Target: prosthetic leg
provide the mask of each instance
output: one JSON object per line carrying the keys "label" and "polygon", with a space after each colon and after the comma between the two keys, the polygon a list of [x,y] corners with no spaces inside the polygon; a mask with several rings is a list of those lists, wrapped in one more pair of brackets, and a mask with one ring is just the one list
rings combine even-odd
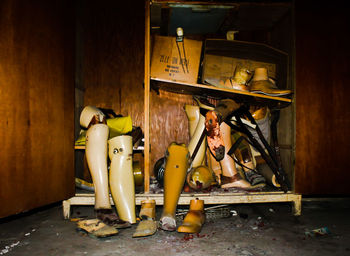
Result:
{"label": "prosthetic leg", "polygon": [[[223,160],[219,161],[222,168],[222,174],[221,187],[224,188],[229,188],[233,187],[236,188],[249,189],[253,188],[250,183],[243,179],[236,169],[234,159],[227,154],[225,154]],[[231,127],[224,122],[222,122],[220,126],[220,131],[221,131],[225,147],[225,150],[227,153],[232,146],[231,137]]]}
{"label": "prosthetic leg", "polygon": [[189,126],[190,134],[191,138],[188,147],[188,149],[191,155],[196,154],[192,161],[192,167],[195,168],[201,165],[203,162],[205,156],[206,146],[206,141],[204,138],[197,152],[196,151],[195,153],[196,147],[202,135],[205,128],[205,118],[202,114],[201,116],[199,108],[198,106],[185,105],[185,111],[189,121]]}
{"label": "prosthetic leg", "polygon": [[189,152],[186,146],[182,144],[171,143],[167,149],[166,158],[166,162],[164,176],[164,203],[162,215],[160,219],[160,226],[163,230],[170,231],[176,231],[176,225],[175,214],[178,201],[180,195],[184,184],[187,171],[189,167]]}
{"label": "prosthetic leg", "polygon": [[88,129],[86,136],[86,148],[85,152],[88,165],[94,186],[95,196],[95,209],[97,218],[110,225],[115,225],[118,227],[123,227],[129,224],[121,221],[113,211],[110,203],[108,182],[107,159],[107,142],[109,130],[105,120],[104,114],[98,109],[92,106],[86,106],[83,110],[80,116],[80,122],[81,126]]}
{"label": "prosthetic leg", "polygon": [[142,237],[149,236],[155,234],[157,230],[156,213],[156,204],[155,200],[148,199],[150,200],[145,200],[141,201],[141,209],[139,215],[141,219],[141,221],[137,227],[135,232],[132,237]]}
{"label": "prosthetic leg", "polygon": [[135,188],[133,171],[132,166],[132,137],[127,135],[123,135],[112,138],[108,141],[109,145],[109,156],[111,160],[110,169],[110,185],[111,193],[117,209],[119,216],[121,220],[126,221],[132,224],[136,223],[135,206]]}
{"label": "prosthetic leg", "polygon": [[205,125],[207,132],[207,138],[208,146],[211,152],[217,161],[221,161],[225,155],[225,148],[224,143],[220,129],[220,125],[226,118],[229,115],[235,110],[239,108],[239,105],[234,101],[230,99],[226,99],[220,101],[214,110],[208,111],[206,115]]}
{"label": "prosthetic leg", "polygon": [[204,205],[204,200],[195,199],[190,201],[190,207],[189,211],[185,217],[183,222],[181,226],[179,226],[177,231],[183,233],[199,233],[201,230],[203,224],[204,224],[205,220]]}

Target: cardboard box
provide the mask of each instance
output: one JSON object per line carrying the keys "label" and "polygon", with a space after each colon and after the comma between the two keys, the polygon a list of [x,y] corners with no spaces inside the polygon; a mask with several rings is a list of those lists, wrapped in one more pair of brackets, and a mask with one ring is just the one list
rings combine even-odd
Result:
{"label": "cardboard box", "polygon": [[264,44],[238,41],[231,41],[216,39],[206,40],[204,51],[204,59],[202,75],[201,79],[204,84],[209,83],[206,81],[224,81],[229,78],[233,77],[236,66],[244,67],[252,71],[258,67],[265,67],[268,71],[269,77],[275,79],[279,88],[286,88],[287,84],[288,70],[288,55],[283,52]]}
{"label": "cardboard box", "polygon": [[[202,42],[194,40],[184,39],[184,43],[180,42],[176,43],[176,37],[155,36],[151,60],[151,77],[181,82],[193,83],[197,83],[202,47]],[[185,50],[185,56],[183,52],[183,47]]]}

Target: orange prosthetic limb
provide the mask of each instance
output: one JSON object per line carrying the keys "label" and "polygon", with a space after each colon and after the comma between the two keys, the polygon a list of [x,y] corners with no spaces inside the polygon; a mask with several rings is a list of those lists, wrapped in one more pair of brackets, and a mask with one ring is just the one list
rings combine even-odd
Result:
{"label": "orange prosthetic limb", "polygon": [[[225,154],[224,159],[220,161],[220,162],[222,169],[222,181],[221,179],[222,184],[221,187],[224,188],[228,188],[235,187],[233,188],[251,189],[253,188],[250,183],[243,179],[239,173],[237,171],[233,158],[231,157],[227,154]],[[231,136],[231,130],[230,126],[223,122],[220,126],[220,130],[221,130],[225,145],[226,152],[228,152],[231,147],[232,147]]]}
{"label": "orange prosthetic limb", "polygon": [[190,201],[190,207],[189,211],[185,217],[183,222],[181,226],[178,227],[177,231],[183,233],[199,233],[201,230],[203,224],[204,224],[205,220],[204,205],[204,200],[195,199]]}
{"label": "orange prosthetic limb", "polygon": [[163,230],[172,231],[176,231],[176,225],[175,214],[178,201],[180,195],[184,184],[187,171],[189,167],[189,152],[186,146],[182,144],[171,143],[167,150],[166,162],[165,166],[164,177],[164,201],[163,212],[160,221],[160,226]]}

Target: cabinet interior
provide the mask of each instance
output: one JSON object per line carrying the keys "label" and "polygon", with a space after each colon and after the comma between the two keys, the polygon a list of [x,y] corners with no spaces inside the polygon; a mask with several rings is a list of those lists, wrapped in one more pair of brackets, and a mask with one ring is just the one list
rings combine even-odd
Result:
{"label": "cabinet interior", "polygon": [[[89,104],[105,108],[112,108],[116,113],[131,116],[133,120],[133,125],[139,126],[144,130],[144,81],[145,23],[145,6],[143,2],[120,6],[116,3],[110,3],[106,5],[81,1],[77,1],[76,22],[76,108],[75,117],[76,136],[79,130],[79,115],[82,108]],[[189,1],[185,2],[173,1],[152,1],[150,7],[150,42],[154,35],[174,36],[176,27],[180,26],[184,29],[185,37],[198,40],[213,39],[225,39],[227,30],[240,31],[234,35],[237,40],[265,44],[280,50],[288,54],[288,76],[285,88],[294,90],[294,51],[293,6],[292,1],[238,1],[227,3],[219,1],[202,3]],[[191,95],[185,90],[180,93],[169,90],[157,90],[157,83],[151,82],[151,89],[149,94],[150,108],[150,140],[149,173],[153,176],[153,167],[156,161],[163,156],[168,145],[173,141],[189,144],[188,121],[183,108],[185,104],[196,104]],[[295,135],[294,100],[289,106],[282,109],[278,126],[278,134],[283,166],[293,184],[294,177],[294,140]],[[81,176],[84,168],[83,164],[83,152],[76,151],[76,173]]]}

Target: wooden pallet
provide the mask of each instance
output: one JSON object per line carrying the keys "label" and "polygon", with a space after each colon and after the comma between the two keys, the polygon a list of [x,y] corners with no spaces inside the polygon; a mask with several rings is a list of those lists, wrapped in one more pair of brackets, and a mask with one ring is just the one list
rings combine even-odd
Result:
{"label": "wooden pallet", "polygon": [[[231,204],[254,203],[267,203],[288,202],[292,202],[292,211],[295,216],[301,215],[301,202],[302,196],[298,194],[291,192],[283,193],[285,192],[255,192],[253,193],[207,193],[185,194],[181,194],[178,203],[180,205],[190,205],[190,200],[196,198],[204,200],[205,204]],[[73,197],[67,200],[63,200],[63,215],[65,219],[69,219],[71,211],[71,206],[76,205],[95,205],[95,198],[93,193],[88,194],[84,193],[80,193],[82,194],[77,194]],[[136,205],[140,205],[143,200],[149,199],[153,199],[156,201],[156,205],[163,205],[163,194],[136,194]],[[112,197],[110,197],[111,204],[114,205]]]}

